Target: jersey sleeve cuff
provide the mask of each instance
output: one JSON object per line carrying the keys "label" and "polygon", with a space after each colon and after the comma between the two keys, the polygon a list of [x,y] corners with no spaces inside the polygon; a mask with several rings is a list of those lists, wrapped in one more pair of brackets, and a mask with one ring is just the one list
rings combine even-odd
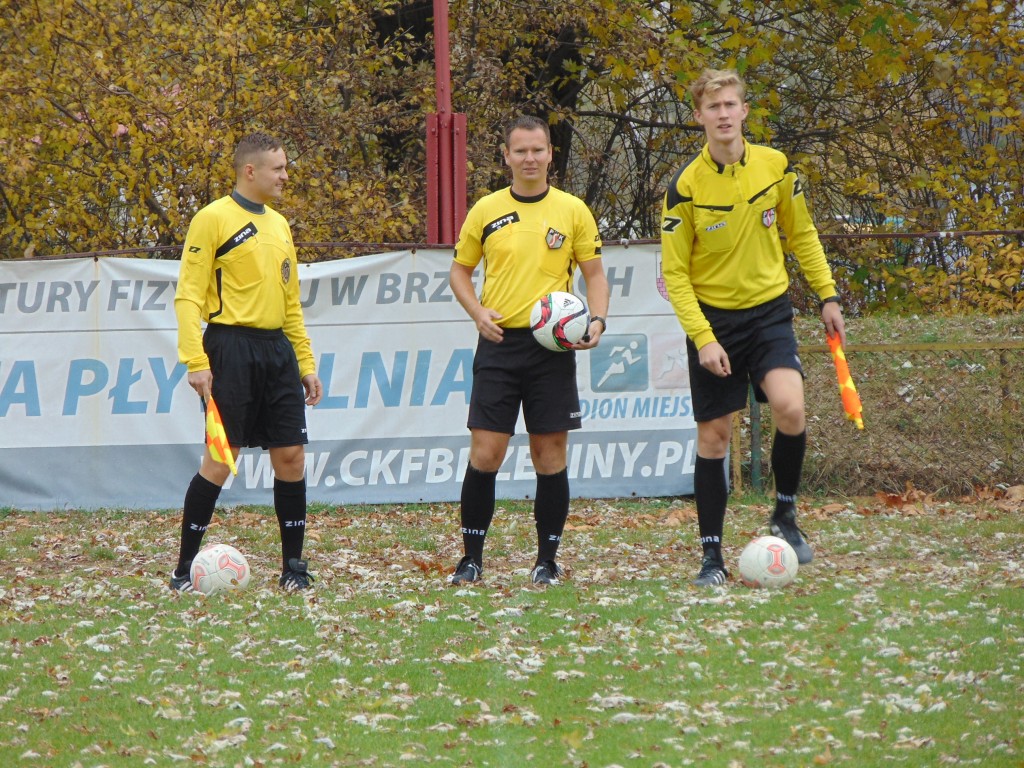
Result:
{"label": "jersey sleeve cuff", "polygon": [[698,334],[691,339],[698,350],[702,348],[708,344],[717,340],[712,330],[709,329]]}

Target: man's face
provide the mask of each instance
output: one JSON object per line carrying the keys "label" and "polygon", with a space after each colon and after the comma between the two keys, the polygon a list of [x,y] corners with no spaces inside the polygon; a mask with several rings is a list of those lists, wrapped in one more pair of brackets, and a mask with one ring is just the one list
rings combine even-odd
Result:
{"label": "man's face", "polygon": [[713,93],[705,93],[700,107],[694,111],[695,120],[705,129],[709,142],[728,143],[734,141],[742,136],[742,125],[749,111],[749,105],[744,102],[740,95],[738,86],[724,86]]}
{"label": "man's face", "polygon": [[511,132],[506,146],[503,151],[505,161],[512,171],[513,183],[530,187],[547,187],[547,171],[551,161],[552,149],[542,128],[535,129],[516,129]]}
{"label": "man's face", "polygon": [[251,184],[250,192],[257,198],[254,202],[267,203],[281,196],[284,185],[288,181],[286,152],[282,147],[278,149],[259,153],[252,164],[246,166],[246,172],[250,174]]}

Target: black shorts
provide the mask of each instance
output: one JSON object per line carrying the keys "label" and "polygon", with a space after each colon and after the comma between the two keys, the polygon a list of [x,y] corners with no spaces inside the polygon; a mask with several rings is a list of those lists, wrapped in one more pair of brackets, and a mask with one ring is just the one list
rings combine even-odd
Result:
{"label": "black shorts", "polygon": [[293,347],[282,330],[267,330],[210,323],[204,334],[204,347],[209,357],[213,379],[213,395],[222,417],[230,445],[234,448],[259,446],[265,449],[306,444],[308,440],[305,415],[305,396]]}
{"label": "black shorts", "polygon": [[687,338],[689,374],[695,422],[706,422],[743,409],[747,403],[748,386],[752,386],[757,402],[766,403],[767,399],[760,385],[769,371],[779,368],[795,369],[803,375],[793,324],[793,310],[787,294],[752,308],[738,310],[718,309],[701,303],[701,309],[708,320],[717,339],[729,356],[732,375],[722,378],[701,367],[697,347]]}
{"label": "black shorts", "polygon": [[481,429],[513,435],[521,406],[528,434],[556,433],[581,428],[581,412],[577,382],[575,353],[571,351],[553,352],[542,347],[533,337],[529,329],[505,329],[503,341],[494,344],[480,336],[473,363],[473,381],[467,426],[471,429]]}

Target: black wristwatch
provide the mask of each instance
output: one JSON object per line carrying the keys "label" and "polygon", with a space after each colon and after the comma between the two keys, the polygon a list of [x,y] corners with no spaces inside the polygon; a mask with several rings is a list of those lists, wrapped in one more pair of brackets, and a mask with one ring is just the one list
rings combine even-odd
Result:
{"label": "black wristwatch", "polygon": [[606,332],[607,328],[607,324],[605,318],[601,316],[593,316],[589,318],[591,323],[597,321],[601,323],[602,327],[602,333]]}
{"label": "black wristwatch", "polygon": [[821,301],[820,304],[819,311],[824,309],[825,304],[832,303],[841,304],[840,297],[836,295],[827,298]]}

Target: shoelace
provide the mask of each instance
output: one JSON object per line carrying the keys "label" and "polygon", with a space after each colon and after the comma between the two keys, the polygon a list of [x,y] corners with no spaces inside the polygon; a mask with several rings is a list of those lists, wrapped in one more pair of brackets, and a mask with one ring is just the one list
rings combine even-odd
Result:
{"label": "shoelace", "polygon": [[534,583],[539,583],[551,580],[560,580],[563,576],[562,570],[554,561],[546,561],[535,567],[533,574],[533,579]]}
{"label": "shoelace", "polygon": [[301,571],[290,570],[285,574],[283,586],[287,589],[303,589],[309,586],[315,579],[310,573]]}
{"label": "shoelace", "polygon": [[467,556],[460,561],[453,576],[453,580],[458,579],[466,580],[467,579],[474,580],[479,577],[482,572],[482,568],[475,563],[471,558]]}

